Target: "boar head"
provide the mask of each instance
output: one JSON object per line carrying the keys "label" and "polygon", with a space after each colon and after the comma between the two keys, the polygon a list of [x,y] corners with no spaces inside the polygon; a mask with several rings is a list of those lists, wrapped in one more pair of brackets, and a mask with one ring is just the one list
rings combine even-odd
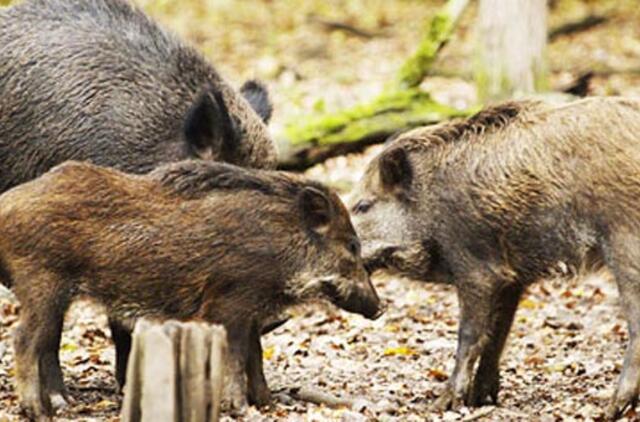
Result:
{"label": "boar head", "polygon": [[360,242],[351,223],[348,213],[342,202],[335,193],[315,187],[307,186],[298,193],[297,205],[307,238],[306,245],[302,246],[305,254],[304,265],[290,283],[289,290],[293,296],[302,299],[317,297],[327,299],[334,304],[344,310],[360,314],[370,319],[375,319],[383,313],[382,305],[365,268],[361,255]]}

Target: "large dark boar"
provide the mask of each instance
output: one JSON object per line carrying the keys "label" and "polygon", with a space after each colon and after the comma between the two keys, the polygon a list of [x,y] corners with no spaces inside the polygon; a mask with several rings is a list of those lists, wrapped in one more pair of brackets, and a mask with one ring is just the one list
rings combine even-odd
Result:
{"label": "large dark boar", "polygon": [[360,258],[359,242],[346,209],[335,193],[320,184],[282,173],[242,169],[235,166],[198,161],[189,161],[163,166],[142,177],[83,163],[66,163],[35,180],[19,186],[0,196],[0,282],[12,288],[22,305],[20,323],[15,336],[17,384],[21,403],[33,416],[52,414],[51,396],[57,400],[66,396],[57,356],[64,313],[74,298],[85,295],[105,305],[110,314],[121,318],[140,317],[191,319],[223,324],[227,329],[237,389],[231,399],[236,406],[243,405],[246,390],[249,402],[261,405],[268,402],[270,394],[263,375],[259,331],[265,323],[291,305],[325,298],[343,309],[375,319],[381,312],[380,302]]}
{"label": "large dark boar", "polygon": [[[266,89],[255,81],[246,82],[237,94],[198,53],[161,29],[149,18],[123,0],[28,0],[0,13],[0,192],[38,176],[53,166],[69,159],[83,160],[133,173],[145,173],[158,165],[192,157],[224,161],[247,167],[272,168],[276,165],[276,150],[265,125],[272,112]],[[111,319],[111,326],[117,350],[116,376],[121,386],[124,382],[126,361],[130,346],[130,337],[125,327]]]}
{"label": "large dark boar", "polygon": [[636,400],[640,378],[640,142],[640,102],[613,98],[593,98],[554,108],[535,102],[513,102],[490,108],[464,121],[409,132],[393,142],[370,164],[352,199],[352,216],[356,230],[363,240],[363,255],[370,270],[382,267],[420,279],[453,283],[457,288],[461,314],[456,365],[445,392],[436,403],[439,408],[462,405],[480,405],[489,400],[496,401],[499,387],[499,359],[521,295],[526,286],[543,277],[559,262],[577,266],[587,258],[600,257],[615,275],[629,327],[630,340],[620,381],[608,411],[613,418]]}
{"label": "large dark boar", "polygon": [[271,107],[264,86],[253,81],[247,82],[237,94],[201,55],[161,29],[140,11],[122,0],[87,0],[79,2],[63,0],[28,0],[23,3],[0,12],[0,170],[0,191],[29,180],[68,159],[86,160],[132,173],[144,173],[161,164],[191,157],[219,160],[242,166],[264,168],[276,166],[276,151],[264,123],[270,119]]}

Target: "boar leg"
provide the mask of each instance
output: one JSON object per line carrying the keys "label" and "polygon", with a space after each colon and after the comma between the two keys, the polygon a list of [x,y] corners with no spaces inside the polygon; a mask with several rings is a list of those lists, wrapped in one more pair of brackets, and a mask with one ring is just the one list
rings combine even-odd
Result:
{"label": "boar leg", "polygon": [[516,284],[511,284],[504,287],[499,293],[495,307],[492,312],[494,317],[493,324],[492,335],[487,346],[480,357],[480,363],[474,379],[474,384],[472,393],[471,404],[475,406],[479,406],[490,403],[497,404],[497,399],[499,388],[499,361],[507,339],[522,292],[521,286]]}
{"label": "boar leg", "polygon": [[268,405],[271,400],[271,394],[266,381],[263,370],[263,353],[260,340],[260,328],[257,322],[254,322],[249,340],[249,345],[247,365],[248,394],[249,402],[257,407],[262,407]]}
{"label": "boar leg", "polygon": [[[51,340],[51,344],[56,346],[49,349],[44,352],[42,358],[43,372],[45,387],[49,394],[53,408],[57,409],[65,407],[71,399],[68,394],[64,384],[62,372],[59,359],[59,350],[61,331],[57,333],[57,338]],[[62,320],[59,325],[62,327]]]}
{"label": "boar leg", "polygon": [[608,250],[609,254],[605,254],[605,261],[614,274],[619,291],[621,303],[628,322],[629,342],[625,355],[623,369],[619,379],[617,388],[606,411],[607,418],[612,419],[617,418],[629,407],[635,407],[637,402],[640,378],[640,244],[640,240],[635,238],[628,230],[625,233],[615,237],[615,241]]}
{"label": "boar leg", "polygon": [[229,349],[229,355],[227,373],[228,380],[225,387],[225,396],[232,411],[242,410],[247,404],[247,383],[246,372],[249,350],[249,344],[251,328],[250,324],[245,322],[241,323],[235,322],[226,326]]}
{"label": "boar leg", "polygon": [[[53,415],[53,409],[50,396],[65,398],[65,392],[58,357],[64,314],[68,305],[68,300],[60,294],[64,290],[55,279],[48,277],[41,277],[37,280],[21,283],[17,281],[16,286],[24,286],[29,289],[16,289],[16,295],[22,306],[20,322],[15,334],[16,382],[21,405],[26,413],[31,417],[42,418]],[[47,289],[51,287],[56,289],[48,294]],[[36,286],[36,292],[28,292]]]}
{"label": "boar leg", "polygon": [[443,411],[451,408],[455,409],[465,404],[470,405],[471,383],[473,379],[475,365],[488,343],[490,336],[490,321],[492,316],[491,299],[493,295],[489,283],[485,282],[466,283],[458,285],[458,295],[460,311],[460,323],[458,333],[458,342],[455,367],[444,392],[434,403],[435,409]]}
{"label": "boar leg", "polygon": [[128,327],[119,320],[109,316],[109,326],[116,351],[115,372],[117,384],[119,389],[122,390],[126,381],[126,376],[128,359],[131,349],[132,340],[131,331]]}

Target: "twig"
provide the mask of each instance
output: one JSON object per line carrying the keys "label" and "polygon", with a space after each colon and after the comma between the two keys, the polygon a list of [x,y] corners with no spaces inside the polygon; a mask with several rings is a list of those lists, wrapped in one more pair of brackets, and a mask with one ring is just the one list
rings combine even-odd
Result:
{"label": "twig", "polygon": [[562,36],[584,31],[588,30],[592,28],[608,21],[610,17],[601,15],[589,15],[584,18],[577,21],[566,23],[559,26],[551,30],[548,35],[549,41],[553,41]]}
{"label": "twig", "polygon": [[324,405],[331,408],[352,408],[355,402],[355,401],[349,398],[341,398],[325,392],[305,387],[296,387],[291,389],[286,393],[295,399],[309,402],[320,405]]}
{"label": "twig", "polygon": [[343,22],[327,19],[323,17],[313,14],[308,16],[308,21],[322,26],[330,30],[338,30],[346,32],[352,35],[367,39],[370,39],[379,36],[386,35],[382,33],[376,33],[365,30]]}
{"label": "twig", "polygon": [[462,421],[465,422],[473,421],[479,419],[488,415],[493,412],[496,408],[495,406],[490,406],[492,407],[484,407],[463,418]]}

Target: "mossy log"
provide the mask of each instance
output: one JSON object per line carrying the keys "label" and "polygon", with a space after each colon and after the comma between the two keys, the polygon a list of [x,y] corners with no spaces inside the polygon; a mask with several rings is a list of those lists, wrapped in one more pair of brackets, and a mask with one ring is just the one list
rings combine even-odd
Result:
{"label": "mossy log", "polygon": [[432,124],[449,118],[467,115],[467,111],[461,111],[441,104],[433,100],[429,94],[416,88],[412,88],[381,95],[370,103],[359,105],[339,113],[315,117],[308,120],[303,125],[290,125],[285,131],[289,150],[281,159],[280,167],[289,170],[303,170],[331,157],[361,150],[366,146],[381,142],[394,133],[422,125]]}
{"label": "mossy log", "polygon": [[417,126],[435,123],[448,118],[467,115],[467,111],[461,111],[438,103],[427,93],[417,88],[429,71],[438,53],[449,39],[461,14],[470,0],[449,0],[430,22],[416,51],[401,67],[393,83],[380,95],[370,102],[337,112],[310,118],[287,125],[284,132],[284,150],[281,154],[281,168],[291,170],[302,170],[337,155],[358,151],[371,144],[382,142],[391,134]]}

